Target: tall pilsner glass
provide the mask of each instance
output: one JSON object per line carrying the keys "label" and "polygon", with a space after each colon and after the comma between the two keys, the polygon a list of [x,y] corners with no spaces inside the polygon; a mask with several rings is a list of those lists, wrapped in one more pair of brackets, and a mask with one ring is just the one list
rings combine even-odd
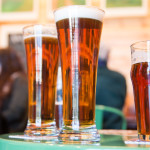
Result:
{"label": "tall pilsner glass", "polygon": [[60,141],[71,142],[96,142],[100,140],[100,136],[97,131],[95,123],[95,101],[97,72],[97,68],[99,48],[100,39],[102,28],[102,24],[104,13],[104,11],[94,7],[78,6],[77,5],[64,7],[59,9],[54,12],[56,25],[58,34],[58,43],[60,51],[61,59],[62,74],[63,94],[63,127],[60,133],[59,137]]}
{"label": "tall pilsner glass", "polygon": [[25,27],[23,30],[24,41],[26,52],[27,61],[28,81],[28,88],[29,93],[28,98],[28,123],[25,132],[26,135],[35,135],[40,136],[45,135],[56,136],[56,127],[54,117],[55,100],[56,96],[57,75],[58,67],[58,41],[56,35],[56,29],[54,25],[44,25],[36,24],[38,25],[33,25]]}
{"label": "tall pilsner glass", "polygon": [[138,137],[140,141],[150,141],[150,41],[140,41],[142,42],[138,42],[131,45],[131,60],[132,64],[131,71],[131,76],[133,88],[135,104],[136,113],[137,127],[138,133]]}

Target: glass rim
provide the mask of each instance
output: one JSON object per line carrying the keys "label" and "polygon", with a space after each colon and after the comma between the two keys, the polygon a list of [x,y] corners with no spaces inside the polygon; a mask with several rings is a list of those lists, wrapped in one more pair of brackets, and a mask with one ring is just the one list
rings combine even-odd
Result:
{"label": "glass rim", "polygon": [[58,10],[63,9],[69,7],[84,7],[91,8],[95,8],[101,11],[105,14],[105,11],[104,10],[99,8],[95,6],[81,5],[70,5],[66,6],[63,6],[58,8],[53,11],[54,13]]}
{"label": "glass rim", "polygon": [[55,29],[56,27],[55,23],[47,24],[41,23],[43,24],[38,23],[36,24],[31,24],[24,26],[22,30],[24,31],[25,29],[29,28],[40,25],[43,26],[48,27],[54,25]]}
{"label": "glass rim", "polygon": [[137,44],[150,42],[150,40],[142,40],[144,41],[140,41],[133,43],[134,44],[130,45],[130,48],[136,50],[136,49],[139,50],[149,50],[146,48],[141,48],[140,46],[140,49],[137,45],[136,47]]}
{"label": "glass rim", "polygon": [[[42,35],[47,35],[45,36],[50,35],[52,37],[58,38],[57,37],[57,33],[56,24],[54,23],[46,24],[42,24],[38,23],[40,24],[31,24],[24,27],[23,27],[22,31],[24,40],[26,38],[30,35],[30,36],[32,35],[36,36],[35,35],[41,36]],[[32,34],[32,32],[36,26],[38,26],[39,25],[42,32],[42,34],[34,34],[34,31]]]}
{"label": "glass rim", "polygon": [[54,19],[56,23],[59,21],[64,20],[62,19],[75,18],[81,18],[97,20],[101,22],[102,24],[103,22],[104,14],[105,14],[104,10],[101,9],[95,6],[81,5],[71,5],[67,6],[61,7],[55,10],[53,14],[54,14]]}

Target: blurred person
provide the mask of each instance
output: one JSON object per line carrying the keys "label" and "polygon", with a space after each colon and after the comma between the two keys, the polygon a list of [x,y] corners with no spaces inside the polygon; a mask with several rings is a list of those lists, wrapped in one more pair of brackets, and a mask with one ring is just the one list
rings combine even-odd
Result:
{"label": "blurred person", "polygon": [[[103,105],[116,108],[120,110],[122,110],[123,107],[125,102],[126,92],[126,82],[125,77],[121,74],[115,71],[109,69],[107,65],[109,59],[109,55],[110,49],[103,44],[100,48],[99,54],[98,65],[97,78],[96,97],[96,104],[99,105]],[[121,129],[122,121],[120,116],[108,112],[104,112],[103,128],[106,129]]]}
{"label": "blurred person", "polygon": [[27,78],[20,60],[15,51],[11,50],[8,48],[6,49],[0,49],[0,133],[22,132],[23,132],[26,127],[27,122],[27,118],[28,92]]}

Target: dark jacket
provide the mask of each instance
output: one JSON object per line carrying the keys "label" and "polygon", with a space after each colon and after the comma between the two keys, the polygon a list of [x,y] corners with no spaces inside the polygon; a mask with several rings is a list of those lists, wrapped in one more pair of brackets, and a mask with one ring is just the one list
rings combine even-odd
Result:
{"label": "dark jacket", "polygon": [[[18,74],[20,75],[15,76],[12,80],[11,92],[10,93],[3,101],[2,107],[1,110],[1,114],[2,122],[1,120],[2,127],[2,129],[4,125],[7,129],[7,131],[3,131],[8,133],[13,132],[23,132],[26,127],[27,121],[27,116],[28,110],[27,112],[28,106],[28,88],[26,76],[24,75]],[[4,130],[6,130],[5,128]]]}
{"label": "dark jacket", "polygon": [[[110,70],[104,65],[98,67],[97,78],[96,96],[96,104],[108,106],[120,109],[121,111],[124,105],[126,94],[126,82],[124,76],[117,72]],[[108,113],[104,113],[104,121],[103,128],[106,129],[120,129],[121,127],[121,118],[116,115]]]}

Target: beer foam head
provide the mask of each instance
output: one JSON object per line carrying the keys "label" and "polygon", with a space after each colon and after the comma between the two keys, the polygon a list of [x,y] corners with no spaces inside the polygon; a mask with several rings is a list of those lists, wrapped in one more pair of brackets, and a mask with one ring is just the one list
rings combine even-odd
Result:
{"label": "beer foam head", "polygon": [[24,36],[23,39],[33,38],[34,36],[34,38],[41,37],[41,38],[46,37],[57,39],[57,36],[51,35],[42,34],[38,34],[36,35],[32,35]]}
{"label": "beer foam head", "polygon": [[134,64],[144,62],[150,62],[150,40],[146,41],[137,42],[131,45],[131,63]]}
{"label": "beer foam head", "polygon": [[104,11],[95,7],[90,7],[81,5],[77,6],[78,5],[75,5],[71,6],[63,7],[59,9],[57,9],[54,13],[56,23],[57,22],[64,19],[69,18],[88,18],[98,20],[102,22],[103,20],[104,15]]}
{"label": "beer foam head", "polygon": [[56,25],[54,24],[36,24],[34,25],[30,25],[23,28],[23,36],[25,40],[25,38],[36,37],[48,37],[57,38]]}

